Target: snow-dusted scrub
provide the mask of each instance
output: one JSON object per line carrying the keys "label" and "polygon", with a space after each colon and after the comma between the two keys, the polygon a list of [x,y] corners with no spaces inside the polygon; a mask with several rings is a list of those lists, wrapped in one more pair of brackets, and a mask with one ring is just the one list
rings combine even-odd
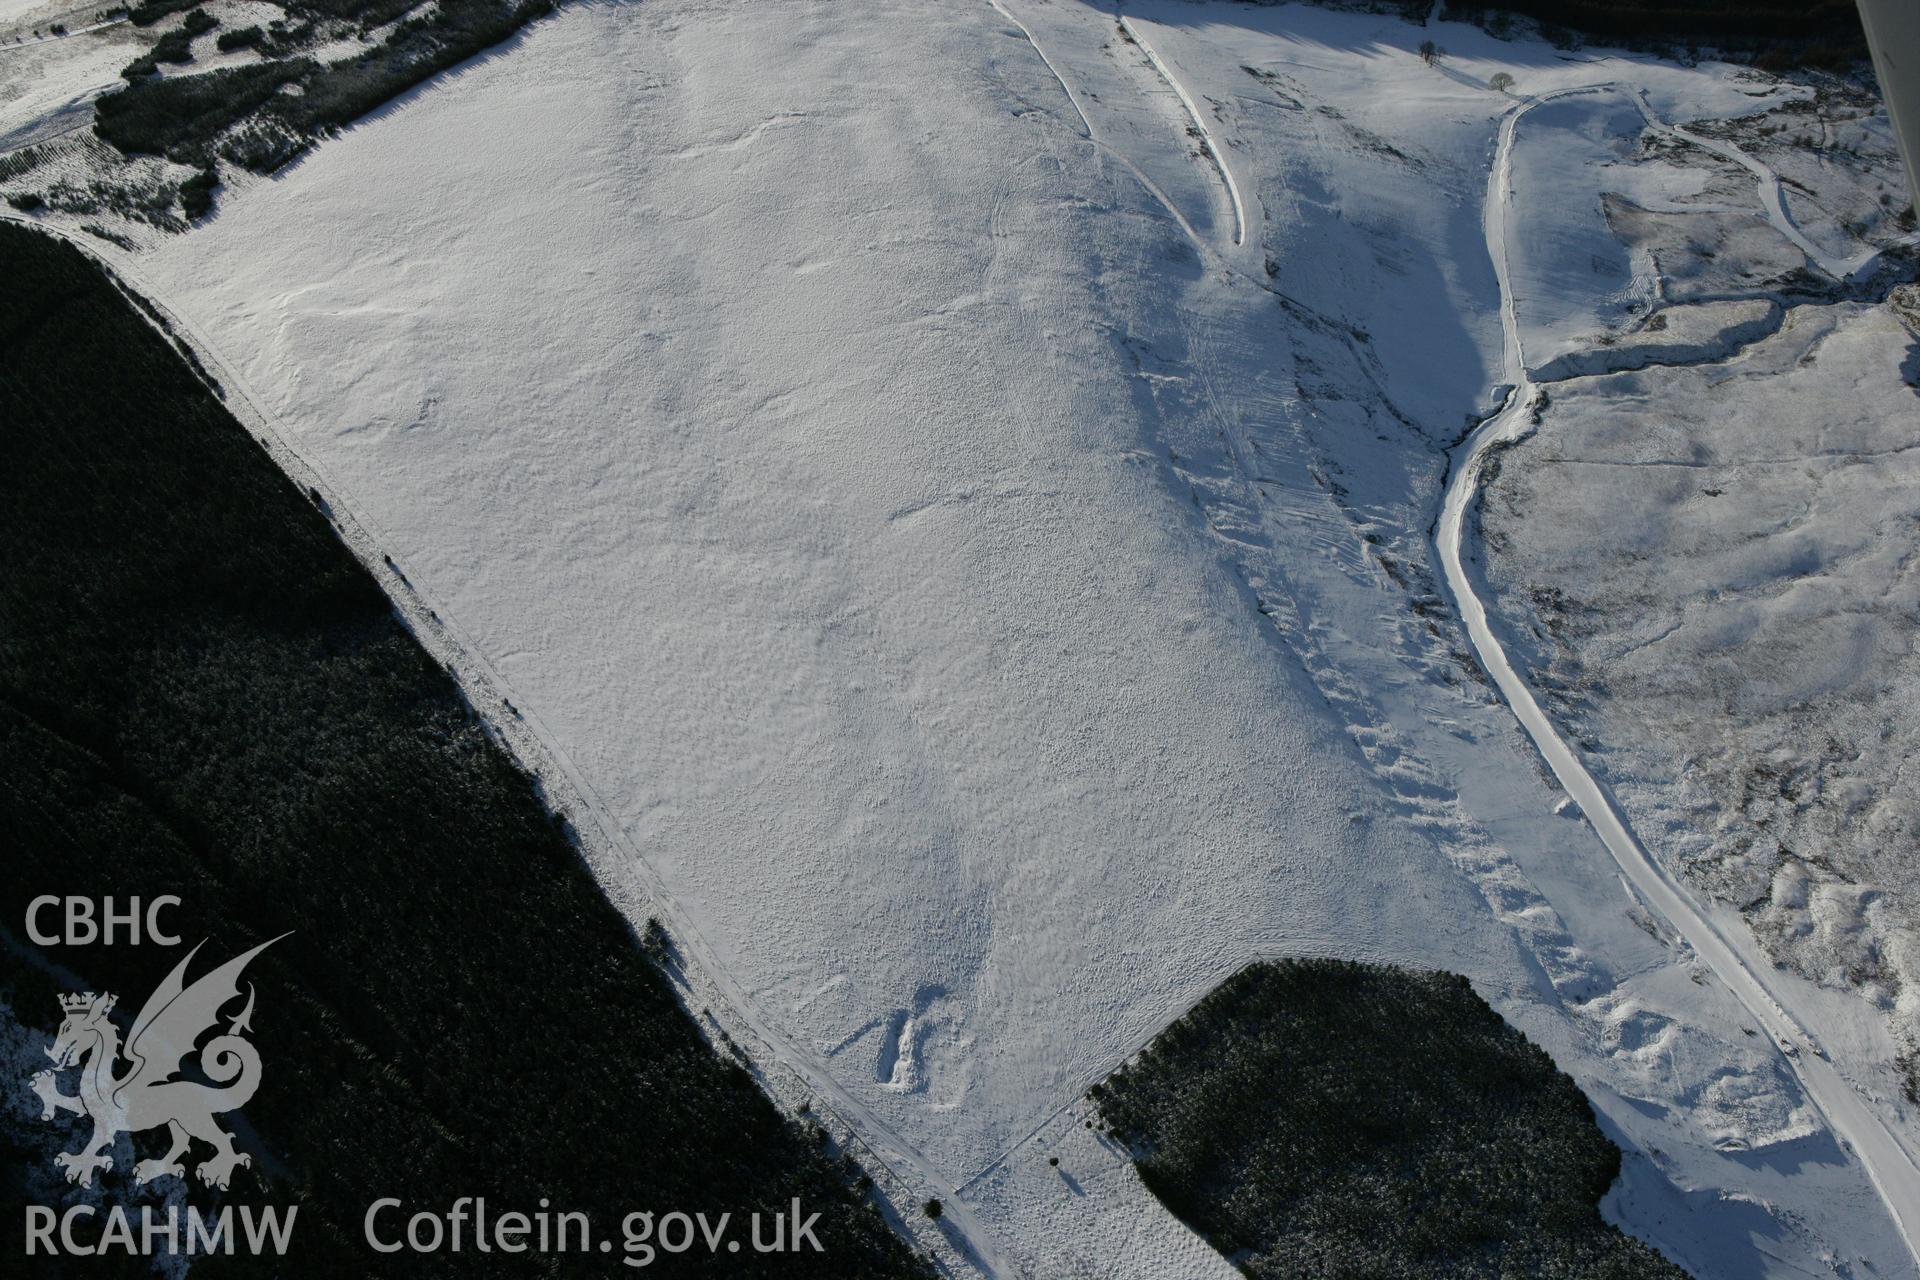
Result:
{"label": "snow-dusted scrub", "polygon": [[1920,624],[1920,510],[1914,496],[1920,483],[1920,341],[1901,319],[1902,294],[1886,303],[1793,307],[1774,337],[1695,363],[1555,385],[1536,433],[1504,454],[1484,509],[1489,584],[1534,662],[1534,680],[1604,769],[1662,855],[1740,910],[1779,962],[1831,987],[1855,989],[1892,1014],[1907,1055],[1919,1044],[1920,802],[1912,765],[1920,750],[1914,629]]}
{"label": "snow-dusted scrub", "polygon": [[[379,106],[501,43],[554,8],[554,0],[313,0],[285,5],[249,0],[148,0],[101,29],[73,33],[83,44],[0,64],[0,161],[17,150],[90,127],[112,150],[85,154],[76,183],[45,190],[18,172],[0,172],[0,195],[22,211],[55,215],[100,213],[175,232],[208,215],[225,176],[272,173]],[[96,85],[93,53],[130,42],[139,53],[118,70],[118,80]],[[27,108],[10,128],[8,97],[25,97]]]}
{"label": "snow-dusted scrub", "polygon": [[1701,123],[1695,132],[1705,138],[1731,142],[1778,174],[1788,211],[1824,251],[1843,255],[1856,252],[1862,246],[1883,247],[1915,231],[1915,214],[1885,110],[1872,79],[1860,73],[1849,77],[1814,73],[1802,78],[1808,92],[1754,115]]}

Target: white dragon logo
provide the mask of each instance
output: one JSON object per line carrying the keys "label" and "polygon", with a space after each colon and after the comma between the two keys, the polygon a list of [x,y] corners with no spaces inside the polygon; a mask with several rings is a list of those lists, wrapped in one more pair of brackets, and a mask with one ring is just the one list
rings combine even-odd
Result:
{"label": "white dragon logo", "polygon": [[37,1072],[30,1085],[43,1102],[42,1120],[51,1120],[57,1112],[85,1113],[94,1123],[92,1136],[80,1151],[55,1156],[68,1181],[89,1187],[95,1172],[113,1168],[108,1150],[119,1134],[168,1126],[172,1145],[162,1158],[139,1161],[133,1173],[140,1184],[166,1176],[185,1177],[180,1159],[195,1138],[213,1146],[216,1154],[198,1164],[197,1175],[207,1185],[227,1189],[234,1168],[251,1165],[251,1157],[234,1149],[232,1136],[215,1123],[212,1116],[237,1110],[253,1097],[260,1079],[259,1053],[241,1033],[249,1031],[254,1001],[250,983],[245,1008],[230,1019],[226,1033],[212,1038],[199,1051],[197,1066],[211,1083],[174,1078],[202,1035],[217,1024],[221,1008],[239,995],[238,977],[248,963],[278,937],[246,952],[185,986],[185,970],[204,942],[193,949],[151,995],[130,1028],[124,1054],[129,1069],[116,1077],[116,1064],[123,1055],[118,1030],[108,1018],[117,998],[112,994],[75,993],[60,997],[65,1017],[48,1055],[60,1071],[82,1063],[77,1094],[59,1093],[54,1069]]}

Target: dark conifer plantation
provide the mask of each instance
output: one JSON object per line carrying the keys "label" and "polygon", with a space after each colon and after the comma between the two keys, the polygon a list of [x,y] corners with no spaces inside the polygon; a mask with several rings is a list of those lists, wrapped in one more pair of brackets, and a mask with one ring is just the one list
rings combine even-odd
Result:
{"label": "dark conifer plantation", "polygon": [[1602,1220],[1596,1207],[1619,1173],[1620,1159],[1574,1082],[1476,995],[1463,977],[1336,961],[1284,961],[1244,969],[1155,1039],[1137,1060],[1092,1091],[1106,1125],[1135,1152],[1142,1178],[1162,1201],[1256,1280],[1685,1280],[1682,1270]]}
{"label": "dark conifer plantation", "polygon": [[1576,33],[1604,43],[1640,47],[1702,45],[1757,57],[1763,64],[1779,69],[1799,64],[1835,68],[1868,55],[1855,0],[1447,0],[1447,14],[1486,22],[1503,12],[1534,18],[1556,37]]}

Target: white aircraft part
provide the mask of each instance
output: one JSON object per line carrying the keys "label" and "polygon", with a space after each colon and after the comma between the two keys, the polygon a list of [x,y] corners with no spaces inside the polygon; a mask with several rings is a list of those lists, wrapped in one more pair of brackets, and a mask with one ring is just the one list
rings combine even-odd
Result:
{"label": "white aircraft part", "polygon": [[1920,207],[1920,0],[1858,0],[1880,86],[1886,101],[1916,204]]}

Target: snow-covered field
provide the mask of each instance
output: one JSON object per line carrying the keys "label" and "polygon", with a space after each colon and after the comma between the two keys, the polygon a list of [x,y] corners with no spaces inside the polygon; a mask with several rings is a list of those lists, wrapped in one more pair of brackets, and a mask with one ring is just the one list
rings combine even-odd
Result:
{"label": "snow-covered field", "polygon": [[[1235,968],[1260,954],[1333,954],[1458,970],[1575,1076],[1629,1156],[1607,1212],[1702,1275],[1912,1274],[1912,1258],[1869,1180],[1756,1017],[1672,920],[1631,890],[1468,656],[1429,542],[1453,444],[1515,378],[1502,305],[1529,370],[1651,363],[1770,333],[1780,307],[1744,302],[1650,326],[1686,237],[1662,219],[1722,219],[1721,273],[1750,254],[1807,270],[1805,252],[1760,216],[1761,183],[1730,159],[1669,131],[1788,105],[1808,92],[1712,63],[1693,69],[1301,5],[1128,3],[1123,14],[1072,0],[874,6],[655,0],[571,7],[228,201],[210,224],[118,260],[165,305],[401,574],[403,606],[432,612],[489,680],[497,718],[575,791],[603,875],[643,884],[711,986],[714,1016],[842,1119],[914,1196],[942,1197],[948,1258],[1006,1275],[1231,1275],[1084,1125],[1083,1091]],[[1866,1002],[1783,975],[1775,986],[1908,1143],[1884,1019]],[[1512,131],[1505,290],[1490,257],[1485,204],[1503,116],[1549,93]],[[1833,226],[1799,205],[1781,212],[1835,260],[1876,251]],[[1589,502],[1546,467],[1529,502]],[[1900,476],[1865,467],[1891,512]],[[1413,51],[1430,35],[1450,51],[1430,68]]]}

